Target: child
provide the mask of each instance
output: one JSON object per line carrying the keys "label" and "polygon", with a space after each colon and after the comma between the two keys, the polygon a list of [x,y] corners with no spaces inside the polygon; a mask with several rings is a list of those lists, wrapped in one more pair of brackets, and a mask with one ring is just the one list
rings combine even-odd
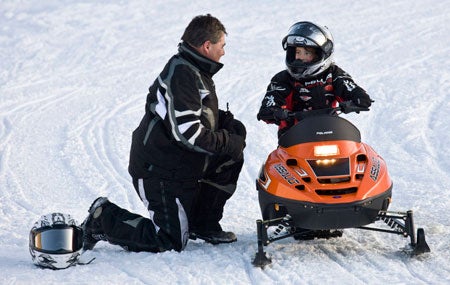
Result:
{"label": "child", "polygon": [[292,26],[282,41],[282,45],[286,53],[286,69],[278,73],[272,78],[262,102],[257,118],[266,122],[279,125],[278,137],[295,124],[295,120],[288,117],[289,111],[306,111],[336,107],[338,102],[352,100],[356,106],[369,107],[372,101],[368,94],[354,82],[350,75],[334,64],[333,59],[334,45],[333,38],[328,29],[310,22],[298,22]]}

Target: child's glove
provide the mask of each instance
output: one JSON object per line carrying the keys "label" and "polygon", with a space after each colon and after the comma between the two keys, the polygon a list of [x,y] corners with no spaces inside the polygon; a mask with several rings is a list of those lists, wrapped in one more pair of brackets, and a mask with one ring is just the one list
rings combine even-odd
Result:
{"label": "child's glove", "polygon": [[360,107],[367,108],[371,106],[372,100],[367,96],[368,97],[364,96],[363,97],[359,97],[353,98],[353,100],[354,104]]}

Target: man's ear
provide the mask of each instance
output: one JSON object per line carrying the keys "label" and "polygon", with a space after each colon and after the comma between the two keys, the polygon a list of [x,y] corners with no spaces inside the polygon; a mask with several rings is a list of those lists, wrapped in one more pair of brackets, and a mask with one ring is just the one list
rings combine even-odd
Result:
{"label": "man's ear", "polygon": [[205,41],[202,45],[202,47],[201,47],[203,51],[205,54],[209,54],[209,50],[211,45],[211,42],[209,40]]}

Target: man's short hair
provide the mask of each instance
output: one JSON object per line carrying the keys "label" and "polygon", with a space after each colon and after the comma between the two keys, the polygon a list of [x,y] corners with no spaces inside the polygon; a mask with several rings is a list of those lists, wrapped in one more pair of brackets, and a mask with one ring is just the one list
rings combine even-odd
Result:
{"label": "man's short hair", "polygon": [[220,40],[222,33],[227,34],[226,30],[224,26],[218,19],[214,17],[209,14],[205,15],[201,15],[194,17],[185,30],[183,35],[181,39],[189,44],[194,47],[199,47],[205,42],[209,40],[214,44]]}

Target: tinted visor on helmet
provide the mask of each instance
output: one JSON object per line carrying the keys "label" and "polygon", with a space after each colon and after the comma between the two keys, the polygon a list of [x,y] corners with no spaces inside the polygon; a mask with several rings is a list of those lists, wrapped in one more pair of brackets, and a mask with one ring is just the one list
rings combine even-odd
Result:
{"label": "tinted visor on helmet", "polygon": [[52,254],[61,254],[72,253],[78,251],[82,248],[83,244],[83,235],[81,227],[69,226],[62,226],[60,227],[51,227],[39,229],[31,232],[30,242],[35,249],[41,252]]}

